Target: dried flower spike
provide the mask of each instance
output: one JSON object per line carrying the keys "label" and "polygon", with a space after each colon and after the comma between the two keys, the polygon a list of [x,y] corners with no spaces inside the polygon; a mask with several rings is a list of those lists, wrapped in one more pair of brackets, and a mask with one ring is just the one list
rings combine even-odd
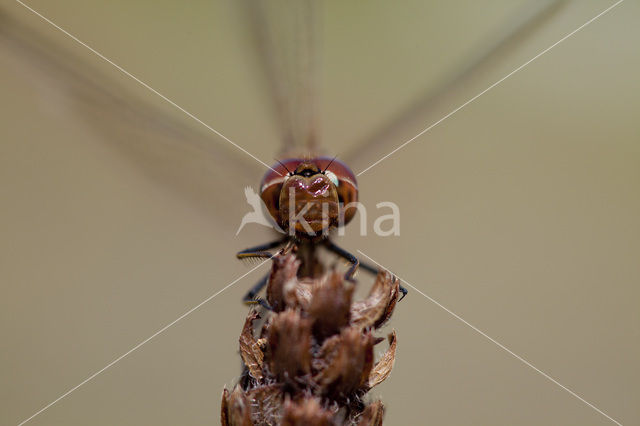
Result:
{"label": "dried flower spike", "polygon": [[257,338],[254,323],[260,317],[256,311],[249,311],[239,340],[241,356],[245,370],[241,384],[236,386],[231,393],[225,389],[222,397],[221,420],[223,425],[360,425],[381,425],[385,406],[379,401],[368,404],[364,401],[366,392],[386,379],[390,373],[394,363],[397,343],[395,332],[388,336],[389,348],[378,362],[374,361],[373,346],[384,339],[375,338],[373,332],[390,318],[398,299],[399,284],[396,278],[386,271],[380,271],[368,297],[362,301],[352,302],[354,286],[334,270],[315,279],[299,279],[297,275],[300,262],[291,251],[284,251],[275,257],[267,288],[267,302],[273,307]]}

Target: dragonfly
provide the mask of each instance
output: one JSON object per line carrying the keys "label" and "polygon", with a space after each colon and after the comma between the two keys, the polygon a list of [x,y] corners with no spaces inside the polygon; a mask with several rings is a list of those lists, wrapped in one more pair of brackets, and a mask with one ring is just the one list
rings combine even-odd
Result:
{"label": "dragonfly", "polygon": [[[44,96],[53,102],[59,111],[115,143],[155,175],[161,175],[168,185],[175,187],[187,201],[202,209],[214,219],[234,227],[239,219],[240,206],[229,204],[222,193],[212,197],[208,190],[212,184],[226,187],[236,184],[239,191],[246,181],[255,184],[265,172],[265,168],[218,137],[185,122],[155,104],[140,100],[129,87],[119,84],[99,66],[93,66],[77,58],[81,53],[55,44],[10,14],[0,10],[0,56],[2,63],[33,76]],[[269,2],[266,10],[257,9],[257,3],[249,3],[247,15],[256,39],[265,82],[265,91],[271,101],[273,116],[280,133],[279,143],[268,148],[286,167],[276,162],[271,167],[280,173],[273,176],[274,170],[267,168],[265,177],[279,177],[291,173],[306,179],[321,172],[334,185],[350,180],[357,163],[361,168],[369,165],[365,153],[373,149],[389,152],[398,144],[397,132],[406,123],[429,114],[438,102],[459,85],[463,85],[487,64],[498,60],[504,52],[523,40],[553,15],[558,2],[532,2],[533,6],[523,14],[516,16],[502,29],[479,43],[481,47],[457,66],[437,88],[421,93],[360,140],[355,140],[342,152],[325,152],[321,135],[320,109],[317,104],[317,81],[321,68],[318,48],[318,4],[308,1],[283,3]],[[351,278],[358,267],[375,272],[377,268],[369,267],[336,245],[328,238],[319,242],[298,233],[295,237],[277,240],[277,244],[285,244],[293,239],[300,245],[299,256],[310,256],[311,260],[303,261],[305,275],[317,273],[311,252],[322,245],[350,261],[347,278]],[[183,163],[188,165],[181,170],[206,170],[200,173],[173,173]],[[253,301],[259,289],[254,287],[243,300]],[[277,247],[266,245],[270,248],[245,250],[241,256]],[[355,196],[342,194],[343,202]],[[163,147],[162,155],[148,155],[159,151]]]}
{"label": "dragonfly", "polygon": [[[343,277],[352,282],[358,267],[374,275],[378,273],[378,268],[365,262],[335,243],[331,237],[331,231],[350,222],[356,213],[355,207],[347,208],[358,201],[357,178],[348,165],[335,157],[321,156],[320,139],[318,132],[320,120],[316,101],[318,66],[318,40],[317,3],[312,0],[303,1],[247,2],[247,11],[251,19],[254,37],[280,126],[282,143],[281,158],[265,174],[260,185],[260,195],[271,217],[287,236],[237,252],[238,259],[272,257],[271,250],[284,245],[292,246],[301,265],[298,272],[300,278],[313,278],[319,276],[324,269],[317,255],[318,248],[323,247],[351,264]],[[242,298],[246,304],[259,304],[271,310],[267,302],[256,295],[267,285],[270,274],[266,273]],[[401,285],[402,300],[409,291]],[[281,51],[282,46],[289,47],[293,53]],[[280,19],[284,10],[289,20]]]}
{"label": "dragonfly", "polygon": [[[292,247],[300,263],[299,274],[301,278],[315,278],[323,272],[322,264],[317,255],[318,248],[323,247],[349,262],[350,266],[343,276],[347,280],[354,281],[355,272],[359,267],[373,274],[377,274],[377,268],[361,261],[351,253],[335,244],[330,237],[330,231],[349,223],[356,215],[356,207],[348,208],[358,201],[357,179],[352,170],[340,159],[319,155],[318,116],[315,92],[317,85],[313,78],[317,75],[317,15],[314,11],[315,3],[311,0],[281,3],[292,19],[275,27],[263,2],[248,2],[247,9],[252,20],[256,43],[280,123],[283,157],[266,172],[260,184],[260,196],[273,220],[286,235],[271,242],[246,249],[236,253],[239,259],[273,257],[269,250],[285,245]],[[255,297],[267,283],[270,273],[263,277],[244,296],[243,301],[249,304],[259,304],[266,308],[271,309],[265,299]],[[288,59],[293,65],[288,71],[282,64],[287,62],[287,54],[279,50],[278,46],[293,44],[302,44],[292,49],[295,53]],[[404,297],[408,291],[403,287],[399,287]]]}
{"label": "dragonfly", "polygon": [[[319,155],[320,147],[318,108],[315,104],[317,83],[314,79],[318,74],[317,13],[313,10],[318,4],[312,0],[273,2],[279,6],[268,10],[264,2],[247,2],[247,8],[253,24],[254,36],[280,125],[283,155],[265,174],[260,185],[260,196],[272,218],[287,236],[237,252],[237,258],[272,258],[270,250],[286,245],[293,247],[300,264],[298,275],[302,278],[318,277],[324,269],[317,255],[318,248],[323,247],[351,264],[343,278],[352,282],[358,267],[374,275],[378,273],[378,268],[363,261],[331,240],[331,231],[350,222],[356,213],[355,207],[345,208],[358,201],[358,189],[356,176],[346,163],[337,158]],[[243,301],[248,304],[258,304],[271,310],[267,302],[256,295],[267,285],[270,274],[266,273],[245,295]],[[293,55],[279,51],[278,47],[293,45]],[[275,14],[281,15],[284,10],[290,18],[288,22],[275,18]],[[401,285],[402,300],[409,291]]]}
{"label": "dragonfly", "polygon": [[[322,269],[316,253],[320,246],[349,261],[350,266],[345,274],[345,279],[352,280],[358,267],[375,274],[379,268],[362,262],[354,255],[334,243],[328,232],[351,221],[356,210],[343,211],[344,206],[359,200],[356,177],[347,164],[349,160],[357,158],[358,153],[380,143],[413,116],[424,112],[453,86],[462,82],[500,52],[504,45],[546,19],[556,8],[558,2],[549,2],[531,9],[520,17],[495,40],[490,41],[480,55],[472,59],[442,87],[408,108],[347,154],[345,159],[322,155],[319,108],[317,104],[318,78],[320,71],[318,4],[311,0],[297,1],[281,0],[269,2],[244,1],[240,3],[248,19],[280,134],[281,146],[277,151],[278,161],[267,171],[262,180],[260,194],[273,220],[283,227],[286,237],[240,251],[236,257],[245,258],[271,256],[269,250],[288,244],[295,246],[301,263],[300,275],[310,277],[317,276]],[[191,145],[210,152],[206,158],[234,176],[241,170],[255,170],[255,164],[248,165],[251,159],[232,156],[220,151],[218,146],[174,118],[141,103],[125,92],[107,90],[101,82],[100,73],[88,67],[78,68],[69,54],[51,45],[5,13],[0,15],[0,45],[22,66],[44,70],[46,80],[80,104],[84,118],[103,132],[126,134],[134,127],[141,128],[156,139],[157,143]],[[302,209],[313,207],[304,219],[316,224],[313,230],[301,229],[300,221],[293,231],[284,219],[290,213],[299,214]],[[243,298],[244,302],[266,304],[257,294],[265,285],[268,278],[266,274]],[[286,212],[289,190],[295,187],[299,202],[294,212]],[[322,204],[329,207],[330,217],[319,218]],[[115,118],[105,125],[105,111]],[[404,297],[408,290],[401,288]]]}

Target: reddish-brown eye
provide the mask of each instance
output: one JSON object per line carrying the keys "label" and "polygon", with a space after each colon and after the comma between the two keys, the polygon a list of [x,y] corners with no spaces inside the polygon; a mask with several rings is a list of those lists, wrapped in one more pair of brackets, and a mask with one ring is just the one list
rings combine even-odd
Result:
{"label": "reddish-brown eye", "polygon": [[280,194],[284,180],[289,176],[290,171],[293,172],[303,160],[301,159],[287,159],[273,165],[265,174],[261,182],[260,189],[260,193],[261,197],[273,219],[281,226],[279,208],[279,200]]}
{"label": "reddish-brown eye", "polygon": [[[313,160],[321,170],[325,170],[331,180],[331,177],[327,172],[331,172],[338,180],[337,190],[340,202],[345,206],[358,201],[358,193],[356,177],[348,166],[341,161],[332,157],[319,157]],[[353,205],[344,209],[344,224],[348,223],[354,216],[357,210],[355,206]]]}

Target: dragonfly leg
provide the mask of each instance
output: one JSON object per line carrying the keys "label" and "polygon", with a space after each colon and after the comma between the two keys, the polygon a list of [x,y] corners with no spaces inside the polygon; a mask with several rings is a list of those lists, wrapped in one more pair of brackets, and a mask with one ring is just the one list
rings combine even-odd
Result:
{"label": "dragonfly leg", "polygon": [[281,239],[282,240],[277,240],[264,244],[249,248],[241,251],[236,254],[238,259],[253,258],[269,258],[273,255],[267,251],[274,248],[275,248],[285,243],[286,239],[285,240]]}
{"label": "dragonfly leg", "polygon": [[360,268],[374,275],[375,276],[377,276],[378,272],[379,269],[376,267],[365,262],[360,261]]}
{"label": "dragonfly leg", "polygon": [[400,284],[399,289],[402,294],[402,295],[398,301],[399,302],[407,295],[408,291],[406,288],[401,285]]}
{"label": "dragonfly leg", "polygon": [[259,280],[243,297],[243,302],[247,304],[253,304],[257,303],[261,304],[256,300],[261,300],[255,297],[267,283],[270,273],[267,273],[264,277]]}
{"label": "dragonfly leg", "polygon": [[325,244],[328,250],[329,250],[351,263],[351,265],[345,274],[344,279],[350,281],[354,281],[353,277],[356,271],[360,264],[360,261],[352,254],[347,251],[336,245],[332,241],[326,240]]}
{"label": "dragonfly leg", "polygon": [[[241,259],[250,258],[271,258],[272,254],[268,250],[275,248],[283,244],[286,240],[281,239],[257,246],[246,249],[241,251],[236,254],[237,258]],[[243,302],[248,305],[257,304],[268,310],[274,310],[263,298],[256,298],[256,296],[266,284],[270,274],[267,274],[262,278],[247,292],[243,298]]]}
{"label": "dragonfly leg", "polygon": [[256,304],[261,306],[269,311],[273,311],[274,310],[264,299],[260,298],[254,298],[256,299],[248,300],[249,301],[245,300],[245,304],[250,305],[256,305]]}
{"label": "dragonfly leg", "polygon": [[[355,259],[355,256],[352,255],[329,241],[329,245],[326,246],[335,253],[351,262],[351,259],[347,256],[350,256]],[[365,262],[359,261],[359,267],[368,272],[376,276],[378,272],[378,268]],[[408,293],[408,290],[400,284],[399,290],[402,294],[398,302],[402,300]],[[355,269],[353,264],[351,268]],[[346,275],[345,274],[345,278],[348,279]],[[355,260],[358,261],[358,259]]]}
{"label": "dragonfly leg", "polygon": [[256,296],[265,285],[267,284],[270,273],[268,273],[262,278],[247,292],[243,298],[243,302],[248,305],[252,305],[257,304],[263,307],[268,310],[273,311],[273,309],[265,300],[261,298],[257,298]]}

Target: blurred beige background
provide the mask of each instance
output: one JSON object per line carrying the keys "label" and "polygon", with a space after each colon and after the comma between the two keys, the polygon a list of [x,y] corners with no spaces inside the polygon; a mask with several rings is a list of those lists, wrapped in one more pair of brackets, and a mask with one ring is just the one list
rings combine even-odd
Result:
{"label": "blurred beige background", "polygon": [[[358,237],[354,228],[338,242],[352,251],[360,249],[624,425],[640,424],[640,319],[639,315],[640,193],[640,5],[628,0],[359,178],[362,201],[374,212],[377,201],[395,201],[401,208],[401,237]],[[246,210],[243,187],[258,184],[264,168],[13,1],[2,0],[3,28],[0,38],[0,113],[3,135],[0,145],[0,378],[0,424],[17,424],[251,268],[233,258],[235,251],[267,240],[271,234],[254,224],[233,236]],[[570,1],[447,92],[367,150],[356,149],[402,111],[440,88],[531,4],[523,1],[459,2],[326,2],[321,6],[323,33],[321,110],[323,143],[331,154],[348,155],[355,171],[361,170],[614,3],[607,1]],[[241,13],[233,2],[110,1],[104,2],[30,0],[28,4],[269,164],[278,150],[278,135]],[[396,328],[400,344],[393,375],[373,393],[387,404],[386,425],[499,425],[604,425],[612,422],[412,290],[383,333]],[[247,310],[239,300],[266,268],[248,276],[32,420],[33,425],[217,424],[222,387],[234,385],[241,368],[236,343]]]}

